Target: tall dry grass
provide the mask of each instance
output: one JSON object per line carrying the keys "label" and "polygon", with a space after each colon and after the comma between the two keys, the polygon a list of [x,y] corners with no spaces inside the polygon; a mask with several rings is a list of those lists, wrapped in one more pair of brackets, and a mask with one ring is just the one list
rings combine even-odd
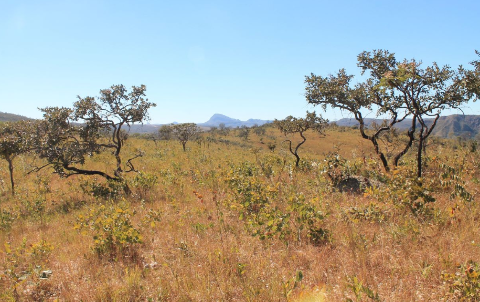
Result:
{"label": "tall dry grass", "polygon": [[[129,174],[127,180],[134,194],[127,196],[114,194],[107,199],[91,194],[92,186],[105,186],[104,180],[80,176],[62,179],[47,170],[27,175],[33,157],[29,155],[17,159],[18,195],[11,197],[7,183],[8,177],[5,163],[1,162],[0,181],[1,203],[0,300],[63,301],[311,301],[323,299],[327,301],[369,301],[369,291],[384,301],[427,301],[456,300],[449,292],[452,283],[441,276],[446,273],[462,273],[458,267],[470,260],[480,261],[479,234],[479,208],[476,201],[466,202],[459,197],[449,198],[454,186],[440,186],[440,162],[446,162],[455,169],[465,189],[475,197],[478,191],[478,151],[470,152],[468,145],[460,145],[458,141],[443,141],[428,150],[429,160],[424,184],[431,188],[435,202],[425,204],[421,211],[414,213],[407,206],[408,196],[403,196],[402,188],[388,186],[391,175],[386,175],[377,164],[370,147],[351,129],[328,130],[326,139],[310,133],[300,153],[304,161],[299,170],[293,169],[293,157],[281,147],[282,136],[272,128],[263,136],[251,135],[247,142],[231,133],[228,137],[216,136],[230,142],[189,142],[185,153],[176,141],[154,142],[131,137],[125,150],[127,155],[139,147],[147,153],[134,164],[143,174]],[[142,244],[116,242],[121,248],[102,255],[94,252],[96,233],[88,228],[76,229],[80,216],[84,217],[102,205],[114,211],[120,207],[131,209],[130,222],[140,233]],[[256,225],[256,213],[239,218],[246,193],[237,193],[228,180],[235,169],[247,162],[256,169],[255,176],[236,174],[240,179],[260,184],[258,195],[268,199],[271,213],[289,214],[299,219],[289,221],[290,233],[271,229],[265,240],[251,234],[263,226]],[[378,188],[365,194],[343,193],[334,188],[325,173],[325,155],[336,150],[348,162],[336,168],[341,175],[353,174],[376,181]],[[305,200],[300,206],[311,206],[322,213],[321,227],[329,232],[329,237],[314,243],[307,232],[309,220],[296,213],[288,212],[291,201],[301,195]],[[93,158],[87,165],[100,169],[112,167],[109,153]],[[278,145],[274,153],[268,150],[267,141],[275,141]],[[406,171],[411,167],[408,155],[403,166]],[[267,187],[277,191],[271,194],[262,190]],[[52,271],[50,276],[41,276],[44,271]],[[401,173],[397,177],[409,178]]]}

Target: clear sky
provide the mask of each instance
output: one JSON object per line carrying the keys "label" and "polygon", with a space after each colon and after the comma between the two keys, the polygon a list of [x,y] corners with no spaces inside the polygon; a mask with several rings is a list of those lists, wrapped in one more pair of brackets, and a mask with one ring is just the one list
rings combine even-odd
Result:
{"label": "clear sky", "polygon": [[[434,1],[299,1],[260,0],[224,1],[135,1],[69,0],[49,1],[0,0],[0,111],[41,118],[38,107],[57,106],[71,107],[77,96],[97,96],[99,91],[114,84],[135,85],[146,84],[148,99],[158,104],[150,111],[151,123],[190,122],[206,122],[215,112],[243,120],[250,118],[281,119],[289,115],[304,116],[306,110],[313,110],[304,99],[304,76],[313,73],[325,76],[346,67],[348,73],[359,74],[355,57],[364,50],[383,49],[396,53],[398,59],[416,59],[428,64],[434,61],[456,67],[476,59],[475,49],[480,50],[480,0]],[[344,117],[338,112],[325,112],[323,116],[333,121]],[[465,112],[469,114],[480,114],[480,104],[471,104]]]}

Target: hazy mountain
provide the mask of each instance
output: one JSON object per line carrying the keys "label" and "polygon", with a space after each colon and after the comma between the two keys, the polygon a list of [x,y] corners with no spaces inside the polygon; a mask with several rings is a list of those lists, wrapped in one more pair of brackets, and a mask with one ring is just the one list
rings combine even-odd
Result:
{"label": "hazy mountain", "polygon": [[[467,138],[471,138],[480,137],[480,115],[451,115],[440,117],[434,130],[433,135],[445,138],[455,137],[459,136]],[[227,127],[234,127],[261,125],[272,122],[271,120],[251,119],[244,121],[216,113],[207,122],[197,124],[202,128],[217,127],[223,123]],[[131,126],[129,133],[155,133],[163,124],[136,124]],[[33,120],[24,116],[2,112],[0,112],[0,122],[16,121],[23,120]],[[351,127],[359,124],[354,118],[344,118],[334,122],[339,126],[344,126]],[[401,130],[407,130],[411,125],[411,119],[407,119],[395,126]],[[383,119],[366,118],[365,123],[368,127],[374,122],[378,124],[382,123]],[[430,126],[434,119],[426,119],[427,124]],[[128,131],[127,127],[125,130]]]}
{"label": "hazy mountain", "polygon": [[31,120],[31,119],[24,116],[13,114],[8,113],[0,112],[0,122],[10,122],[24,120]]}
{"label": "hazy mountain", "polygon": [[[207,129],[210,127],[217,127],[223,123],[227,127],[232,127],[232,128],[244,126],[250,127],[256,125],[261,125],[272,122],[267,120],[254,119],[250,119],[246,121],[242,121],[238,119],[231,118],[227,116],[220,114],[215,114],[206,122],[196,124],[201,128]],[[157,131],[163,124],[146,124],[142,125],[140,124],[136,124],[131,126],[130,131],[132,133],[152,133]],[[171,123],[166,124],[168,125],[173,124],[179,124],[176,122]],[[128,131],[128,129],[125,130]]]}
{"label": "hazy mountain", "polygon": [[250,127],[256,125],[261,125],[272,122],[273,121],[266,120],[254,119],[250,119],[246,121],[242,121],[238,119],[231,118],[227,116],[220,114],[217,113],[212,116],[207,122],[198,124],[199,126],[210,127],[217,127],[221,124],[223,123],[227,127],[238,127],[245,126]]}
{"label": "hazy mountain", "polygon": [[436,127],[434,130],[433,134],[442,137],[448,137],[461,136],[467,138],[475,138],[479,134],[480,130],[480,115],[451,115],[447,116],[440,117]]}
{"label": "hazy mountain", "polygon": [[[432,134],[444,138],[460,136],[467,138],[475,138],[480,131],[480,115],[450,115],[448,116],[441,116],[437,122]],[[345,118],[334,122],[339,126],[345,126],[349,127],[358,125],[358,122],[353,118]],[[407,119],[397,124],[396,127],[401,130],[406,130],[410,128],[412,120],[411,119]],[[365,121],[366,126],[370,126],[373,122],[380,124],[384,121],[380,119],[367,118]],[[425,119],[425,121],[429,127],[434,122],[434,118]]]}

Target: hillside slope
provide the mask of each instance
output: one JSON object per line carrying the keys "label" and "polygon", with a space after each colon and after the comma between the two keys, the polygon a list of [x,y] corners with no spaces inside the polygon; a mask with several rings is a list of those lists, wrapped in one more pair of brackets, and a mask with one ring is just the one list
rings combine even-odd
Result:
{"label": "hillside slope", "polygon": [[[480,115],[450,115],[448,116],[441,116],[437,122],[437,124],[433,132],[433,135],[445,138],[454,137],[458,136],[468,138],[475,138],[480,131]],[[353,118],[344,118],[335,122],[339,126],[345,126],[349,127],[358,125],[358,122]],[[395,126],[401,130],[408,130],[411,124],[411,119],[407,119]],[[380,125],[383,121],[382,119],[366,118],[365,123],[368,127],[374,122]],[[431,125],[433,119],[425,119],[427,125]]]}
{"label": "hillside slope", "polygon": [[31,119],[24,116],[9,113],[1,112],[0,113],[0,122],[9,122],[23,120],[31,120]]}

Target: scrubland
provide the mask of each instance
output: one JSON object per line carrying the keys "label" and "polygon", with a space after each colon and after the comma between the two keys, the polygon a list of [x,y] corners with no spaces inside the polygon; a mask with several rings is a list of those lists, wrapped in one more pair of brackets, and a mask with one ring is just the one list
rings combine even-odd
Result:
{"label": "scrubland", "polygon": [[[59,177],[47,169],[28,174],[36,160],[31,154],[16,159],[17,194],[11,197],[6,163],[0,163],[0,301],[336,301],[478,301],[480,289],[477,263],[480,259],[479,219],[480,209],[477,203],[480,156],[475,143],[457,140],[432,140],[426,150],[424,178],[415,179],[414,154],[407,154],[398,168],[388,174],[383,171],[370,145],[359,137],[356,129],[331,127],[324,136],[307,132],[307,141],[300,149],[301,165],[295,170],[294,159],[281,144],[283,137],[277,129],[267,127],[265,134],[257,136],[253,132],[246,141],[236,136],[235,130],[226,135],[203,133],[200,140],[188,142],[186,153],[178,141],[153,141],[140,137],[130,137],[125,147],[125,155],[141,148],[146,154],[134,162],[137,173],[128,173],[126,183],[132,193],[126,195],[123,185],[88,176]],[[98,169],[111,169],[114,164],[109,153],[93,156],[86,165]],[[339,188],[341,182],[354,177],[362,183],[361,193]],[[277,144],[273,153],[267,146],[268,142]]]}

